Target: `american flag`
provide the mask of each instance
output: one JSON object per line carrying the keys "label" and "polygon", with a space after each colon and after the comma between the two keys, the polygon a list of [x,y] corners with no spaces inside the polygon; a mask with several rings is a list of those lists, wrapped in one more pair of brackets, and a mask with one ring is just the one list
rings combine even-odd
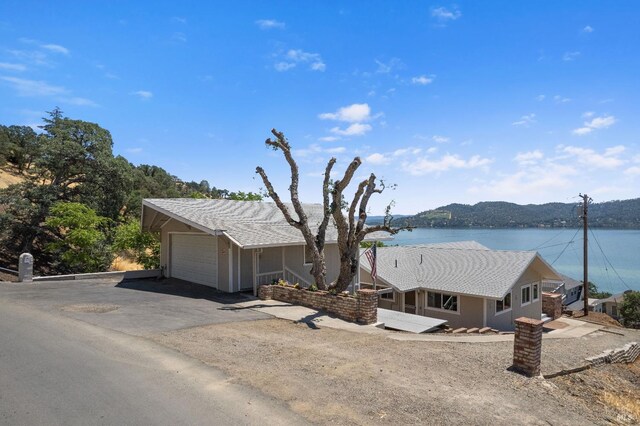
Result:
{"label": "american flag", "polygon": [[371,248],[368,249],[365,253],[366,256],[370,264],[371,268],[371,276],[373,280],[375,280],[377,275],[376,266],[377,254],[376,247],[376,243],[378,242],[374,242]]}

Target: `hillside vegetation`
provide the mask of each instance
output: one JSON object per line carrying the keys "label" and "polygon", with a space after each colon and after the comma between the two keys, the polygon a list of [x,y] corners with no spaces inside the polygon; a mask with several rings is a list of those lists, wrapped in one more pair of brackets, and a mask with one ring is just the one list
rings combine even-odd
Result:
{"label": "hillside vegetation", "polygon": [[110,132],[96,124],[64,117],[60,109],[55,109],[45,118],[39,134],[27,126],[0,126],[0,266],[15,267],[19,253],[29,252],[34,255],[36,272],[59,273],[95,272],[107,270],[116,256],[123,256],[149,268],[158,266],[159,245],[156,236],[141,231],[139,222],[142,198],[192,197],[260,200],[261,196],[255,193],[233,192],[211,186],[207,180],[184,182],[156,165],[132,165],[125,157],[113,155],[113,143]]}
{"label": "hillside vegetation", "polygon": [[[408,220],[412,225],[419,227],[440,227],[463,228],[473,227],[488,228],[566,227],[573,227],[580,226],[581,222],[580,218],[581,208],[578,203],[556,203],[520,205],[506,202],[481,202],[474,205],[458,204],[452,204],[398,219],[402,221]],[[596,227],[626,229],[640,229],[640,198],[635,199],[594,203],[589,206],[589,226]]]}

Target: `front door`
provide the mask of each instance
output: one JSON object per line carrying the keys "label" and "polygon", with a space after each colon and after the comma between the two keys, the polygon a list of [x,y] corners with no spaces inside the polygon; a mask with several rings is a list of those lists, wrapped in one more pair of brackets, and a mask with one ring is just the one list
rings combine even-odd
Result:
{"label": "front door", "polygon": [[415,290],[410,292],[406,292],[405,295],[405,313],[416,314],[416,294]]}

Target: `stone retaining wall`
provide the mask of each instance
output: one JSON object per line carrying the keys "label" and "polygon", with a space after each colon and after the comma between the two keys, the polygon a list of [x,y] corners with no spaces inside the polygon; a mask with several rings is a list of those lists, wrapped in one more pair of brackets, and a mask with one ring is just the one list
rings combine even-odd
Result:
{"label": "stone retaining wall", "polygon": [[561,317],[562,313],[562,295],[557,293],[542,292],[542,312],[554,320]]}
{"label": "stone retaining wall", "polygon": [[355,296],[333,295],[325,291],[316,291],[314,292],[303,289],[296,289],[290,286],[272,285],[263,285],[258,288],[258,297],[263,300],[271,299],[304,306],[319,310],[322,310],[335,315],[339,318],[348,321],[363,324],[373,324],[377,322],[377,316],[378,296],[376,290],[362,289],[357,291]]}
{"label": "stone retaining wall", "polygon": [[513,359],[513,368],[529,376],[536,376],[540,375],[541,354],[542,343],[543,321],[524,317],[520,317],[515,320],[514,352]]}
{"label": "stone retaining wall", "polygon": [[631,342],[620,348],[606,351],[599,355],[585,359],[593,366],[599,366],[604,364],[617,363],[633,363],[640,355],[640,344],[637,342]]}

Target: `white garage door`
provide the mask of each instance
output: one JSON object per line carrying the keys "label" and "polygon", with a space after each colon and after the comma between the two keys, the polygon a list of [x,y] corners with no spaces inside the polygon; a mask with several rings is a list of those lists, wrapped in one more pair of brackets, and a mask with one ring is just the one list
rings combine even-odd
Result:
{"label": "white garage door", "polygon": [[172,277],[217,288],[217,238],[212,236],[206,236],[187,234],[171,234],[170,263],[170,273]]}

